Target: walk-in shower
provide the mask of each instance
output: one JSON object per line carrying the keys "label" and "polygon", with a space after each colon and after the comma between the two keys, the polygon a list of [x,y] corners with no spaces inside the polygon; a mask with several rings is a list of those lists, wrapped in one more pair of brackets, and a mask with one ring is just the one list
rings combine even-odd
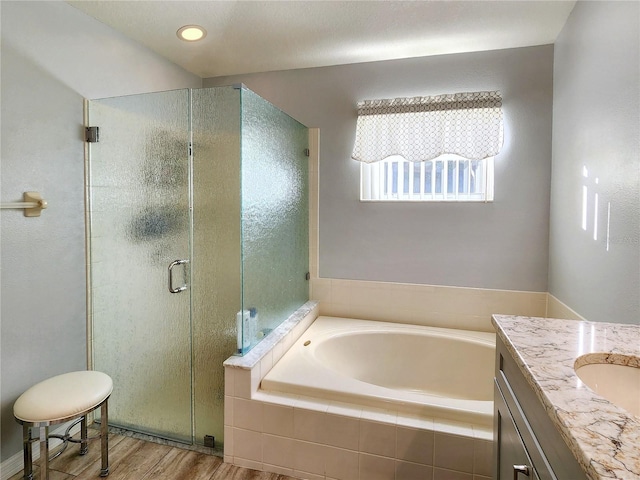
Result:
{"label": "walk-in shower", "polygon": [[93,368],[111,375],[115,386],[110,402],[110,424],[124,428],[190,444],[209,444],[214,437],[217,448],[223,443],[224,379],[223,361],[238,351],[247,351],[308,299],[308,187],[307,128],[241,85],[193,90],[189,89],[88,101],[86,107],[87,126],[99,128],[88,147],[86,175],[90,353]]}

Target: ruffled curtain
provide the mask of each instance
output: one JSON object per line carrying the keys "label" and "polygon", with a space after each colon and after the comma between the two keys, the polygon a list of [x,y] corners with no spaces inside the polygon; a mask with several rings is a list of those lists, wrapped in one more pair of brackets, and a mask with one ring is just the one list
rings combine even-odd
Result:
{"label": "ruffled curtain", "polygon": [[352,158],[365,163],[377,162],[393,155],[399,155],[412,162],[431,160],[443,154],[456,154],[468,159],[479,160],[497,155],[503,143],[502,98],[498,91],[492,92],[472,92],[425,97],[367,100],[358,103],[357,133]]}

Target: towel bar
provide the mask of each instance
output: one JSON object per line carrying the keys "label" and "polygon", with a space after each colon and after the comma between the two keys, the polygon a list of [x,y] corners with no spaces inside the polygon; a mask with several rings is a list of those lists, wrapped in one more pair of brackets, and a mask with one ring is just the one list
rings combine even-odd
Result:
{"label": "towel bar", "polygon": [[9,202],[0,204],[0,209],[24,209],[24,215],[28,217],[33,217],[40,216],[42,210],[47,208],[48,204],[41,196],[39,192],[24,192],[23,197],[24,202]]}

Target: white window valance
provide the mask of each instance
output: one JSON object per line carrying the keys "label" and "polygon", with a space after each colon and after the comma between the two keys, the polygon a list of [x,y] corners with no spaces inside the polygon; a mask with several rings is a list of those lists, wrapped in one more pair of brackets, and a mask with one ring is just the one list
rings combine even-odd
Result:
{"label": "white window valance", "polygon": [[502,100],[500,92],[475,92],[439,95],[440,96],[369,100],[357,103],[358,113],[356,138],[352,158],[362,162],[370,163],[379,161],[393,155],[399,155],[412,162],[431,160],[443,154],[455,154],[471,160],[479,160],[497,155],[503,143]]}

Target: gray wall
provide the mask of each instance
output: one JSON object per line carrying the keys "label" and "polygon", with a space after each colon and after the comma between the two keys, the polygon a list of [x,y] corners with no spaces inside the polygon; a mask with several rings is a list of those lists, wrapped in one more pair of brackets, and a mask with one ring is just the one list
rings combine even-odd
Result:
{"label": "gray wall", "polygon": [[[550,243],[549,292],[588,320],[640,323],[640,13],[640,2],[578,2],[556,43],[554,70],[553,159]],[[586,231],[582,229],[582,186],[588,189],[588,219]],[[594,240],[595,193],[599,198],[597,240]],[[609,241],[607,250],[607,221],[609,217]],[[584,166],[588,169],[588,178],[583,178]]]}
{"label": "gray wall", "polygon": [[21,210],[2,210],[0,227],[1,251],[0,373],[1,443],[0,462],[21,451],[21,429],[13,419],[12,406],[17,397],[31,385],[47,377],[87,367],[86,328],[84,216],[84,146],[81,135],[83,120],[83,96],[92,98],[148,91],[201,86],[201,79],[166,61],[63,2],[13,2],[1,1],[2,42],[1,59],[1,202],[20,201],[24,191],[39,190],[50,205],[39,218],[25,218]]}
{"label": "gray wall", "polygon": [[[553,45],[527,48],[440,56],[205,79],[204,86],[213,86],[241,82],[308,126],[320,128],[320,277],[536,291],[547,291],[549,193],[550,189]],[[486,204],[454,203],[418,204],[367,203],[359,201],[359,163],[350,159],[355,135],[356,114],[355,105],[358,100],[450,93],[477,90],[501,90],[504,100],[506,142],[495,163],[495,202]]]}

